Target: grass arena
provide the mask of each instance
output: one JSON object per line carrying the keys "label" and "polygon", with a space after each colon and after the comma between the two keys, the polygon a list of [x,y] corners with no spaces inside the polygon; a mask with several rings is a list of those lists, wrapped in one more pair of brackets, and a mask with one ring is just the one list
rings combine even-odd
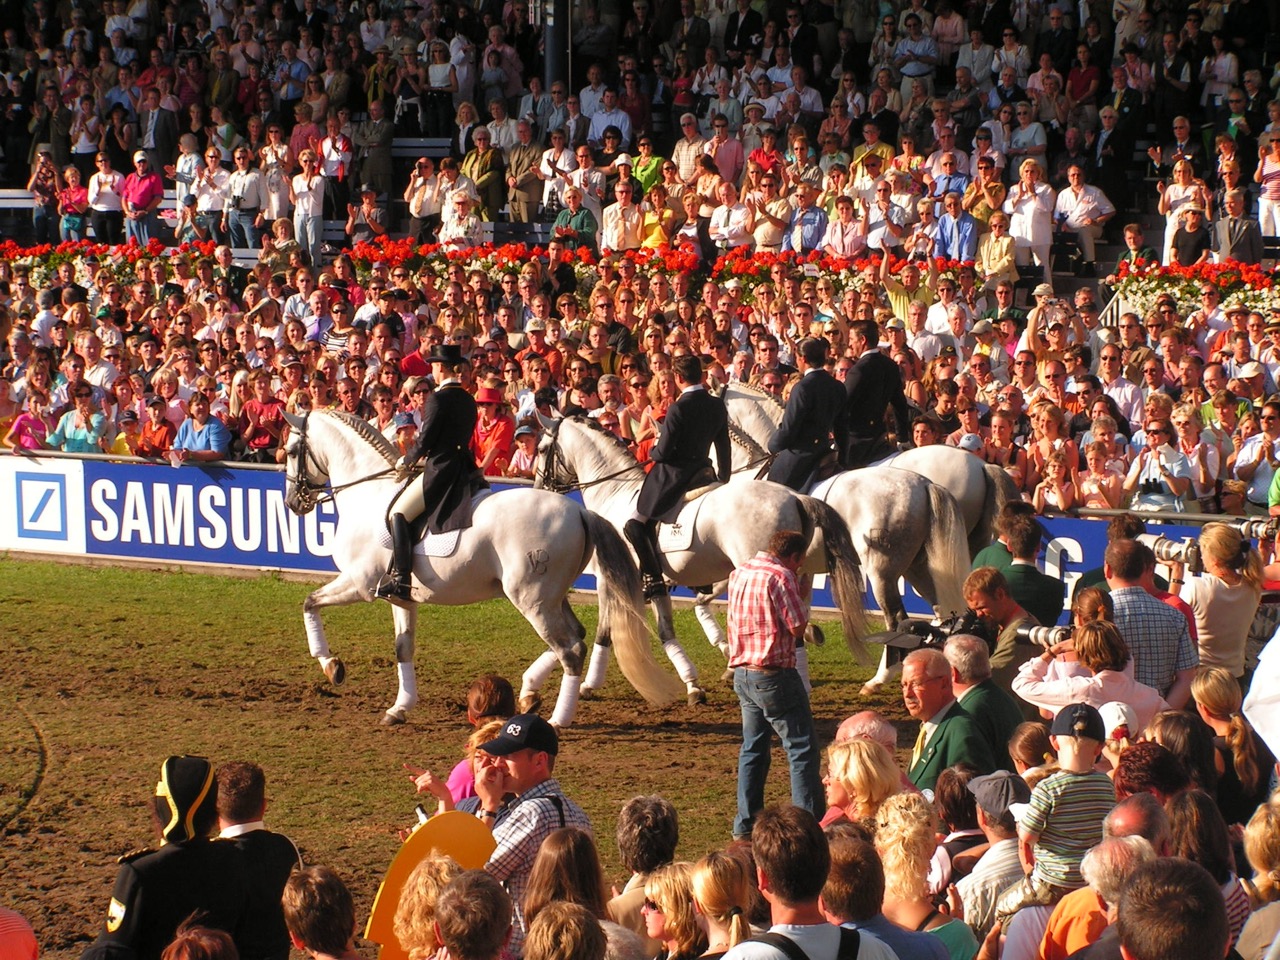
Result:
{"label": "grass arena", "polygon": [[[120,855],[154,843],[146,804],[163,757],[178,753],[257,761],[268,773],[267,825],[294,838],[306,862],[333,866],[348,881],[364,921],[379,881],[398,844],[397,831],[414,823],[415,796],[404,762],[445,774],[461,756],[468,730],[462,697],[473,676],[492,670],[513,681],[545,647],[505,599],[460,608],[422,607],[417,634],[417,671],[422,699],[404,726],[384,728],[377,721],[395,689],[391,618],[387,604],[362,604],[323,611],[331,642],[348,667],[346,685],[330,689],[307,651],[301,616],[302,599],[315,585],[271,576],[238,577],[45,562],[5,556],[0,565],[0,852],[0,901],[30,919],[46,958],[76,958],[102,922]],[[677,610],[677,629],[709,692],[706,706],[650,707],[613,668],[601,696],[582,702],[574,725],[565,734],[556,775],[592,819],[608,879],[625,880],[612,839],[618,810],[627,798],[644,792],[667,796],[681,812],[679,858],[693,860],[730,839],[741,728],[739,708],[730,686],[719,681],[724,658],[706,643],[690,610]],[[822,620],[828,643],[810,651],[814,711],[822,741],[829,742],[839,721],[858,708],[875,707],[897,720],[906,718],[894,683],[870,700],[857,694],[872,670],[854,665],[836,623]],[[789,797],[785,759],[775,750],[768,800]],[[574,608],[592,636],[597,612],[585,595]]]}

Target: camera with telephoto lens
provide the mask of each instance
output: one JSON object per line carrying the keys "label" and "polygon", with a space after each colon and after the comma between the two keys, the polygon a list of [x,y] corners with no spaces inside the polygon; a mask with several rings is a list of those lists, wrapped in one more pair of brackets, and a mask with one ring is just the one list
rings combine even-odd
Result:
{"label": "camera with telephoto lens", "polygon": [[886,634],[884,640],[886,665],[900,664],[909,652],[925,647],[941,649],[949,637],[962,634],[973,635],[982,639],[987,645],[989,652],[994,650],[998,637],[998,630],[989,622],[980,617],[973,610],[967,610],[960,614],[933,622],[918,620],[909,620]]}
{"label": "camera with telephoto lens", "polygon": [[1015,636],[1019,642],[1033,644],[1049,650],[1053,645],[1067,641],[1072,638],[1072,628],[1065,626],[1022,625],[1015,630]]}
{"label": "camera with telephoto lens", "polygon": [[1183,563],[1191,574],[1200,574],[1203,570],[1198,540],[1189,537],[1182,540],[1175,540],[1158,534],[1140,534],[1136,539],[1148,546],[1154,553],[1158,561],[1164,563]]}
{"label": "camera with telephoto lens", "polygon": [[231,210],[236,211],[240,210],[244,199],[242,196],[231,195],[227,201],[227,207]]}

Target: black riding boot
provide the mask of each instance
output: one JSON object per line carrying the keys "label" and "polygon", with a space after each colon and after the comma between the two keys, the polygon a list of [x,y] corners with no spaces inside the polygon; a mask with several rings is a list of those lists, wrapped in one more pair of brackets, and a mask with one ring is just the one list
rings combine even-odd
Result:
{"label": "black riding boot", "polygon": [[624,534],[636,551],[643,580],[643,593],[645,601],[668,595],[657,545],[656,525],[651,522],[645,523],[633,518],[624,525]]}
{"label": "black riding boot", "polygon": [[413,567],[413,540],[411,524],[405,517],[397,513],[391,516],[390,528],[393,541],[392,550],[392,561],[387,575],[377,588],[376,595],[381,598],[407,600],[411,599],[411,579]]}

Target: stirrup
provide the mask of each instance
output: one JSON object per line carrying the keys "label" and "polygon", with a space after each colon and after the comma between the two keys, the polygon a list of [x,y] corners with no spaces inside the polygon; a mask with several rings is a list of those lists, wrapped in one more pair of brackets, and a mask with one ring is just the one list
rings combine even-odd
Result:
{"label": "stirrup", "polygon": [[386,574],[379,582],[375,590],[375,597],[383,599],[391,599],[408,600],[412,599],[411,585],[408,580],[392,574]]}
{"label": "stirrup", "polygon": [[643,595],[644,601],[649,601],[659,597],[663,597],[668,595],[668,589],[663,578],[646,574],[642,576]]}

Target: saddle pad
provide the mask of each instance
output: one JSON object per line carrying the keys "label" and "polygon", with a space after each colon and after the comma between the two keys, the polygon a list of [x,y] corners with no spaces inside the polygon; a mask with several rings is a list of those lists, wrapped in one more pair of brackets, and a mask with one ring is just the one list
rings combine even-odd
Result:
{"label": "saddle pad", "polygon": [[[462,530],[455,530],[445,533],[436,534],[428,532],[416,543],[413,551],[415,555],[433,558],[446,558],[452,556],[456,551]],[[389,550],[392,546],[392,540],[389,530],[384,526],[380,531],[378,545]],[[491,489],[485,489],[476,494],[472,499],[472,510],[495,491]]]}
{"label": "saddle pad", "polygon": [[696,523],[704,498],[700,497],[692,502],[683,503],[678,509],[671,512],[659,523],[657,533],[659,550],[665,554],[691,551]]}

